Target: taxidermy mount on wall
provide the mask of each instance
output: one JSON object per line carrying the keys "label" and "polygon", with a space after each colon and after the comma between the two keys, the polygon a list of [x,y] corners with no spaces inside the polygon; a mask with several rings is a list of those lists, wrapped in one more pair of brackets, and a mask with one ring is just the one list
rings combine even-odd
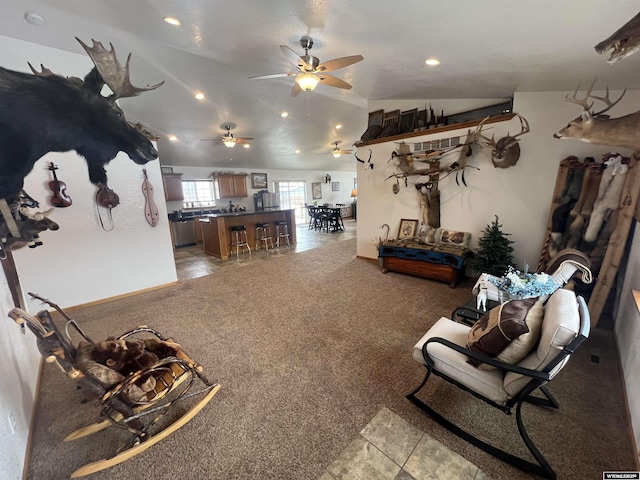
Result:
{"label": "taxidermy mount on wall", "polygon": [[[161,86],[164,82],[152,86],[134,87],[129,78],[130,53],[123,69],[119,63],[113,46],[108,50],[94,39],[92,48],[76,38],[93,61],[94,67],[83,79],[58,76],[42,65],[40,73],[29,64],[33,74],[18,72],[0,67],[0,103],[3,107],[0,113],[0,213],[12,237],[23,238],[20,224],[26,220],[21,208],[38,206],[21,201],[24,179],[31,171],[36,161],[49,152],[75,151],[87,161],[90,182],[100,187],[108,184],[104,166],[122,150],[137,164],[143,165],[158,157],[158,153],[142,129],[128,123],[116,102],[118,98],[132,97]],[[105,83],[113,93],[103,97],[101,91]]]}
{"label": "taxidermy mount on wall", "polygon": [[599,43],[594,47],[597,53],[601,54],[606,52],[611,49],[611,54],[608,63],[613,63],[633,54],[640,48],[640,13],[639,13],[609,37],[605,40]]}
{"label": "taxidermy mount on wall", "polygon": [[[113,46],[108,52],[100,42],[93,41],[93,47],[88,46],[77,38],[96,66],[82,80],[74,77],[66,78],[56,75],[42,65],[42,71],[38,72],[30,65],[34,75],[8,70],[0,66],[0,103],[3,107],[0,117],[0,199],[19,194],[24,178],[32,169],[36,161],[48,152],[74,150],[86,159],[91,183],[98,185],[107,183],[104,165],[113,159],[119,151],[125,152],[136,163],[141,165],[157,158],[158,154],[151,142],[139,131],[125,120],[122,111],[115,101],[119,98],[130,97],[159,87],[165,82],[141,88],[131,85],[129,77],[130,54],[124,69],[119,64]],[[106,97],[100,93],[105,83],[114,93]]]}
{"label": "taxidermy mount on wall", "polygon": [[[571,98],[567,95],[565,100],[583,106],[583,112],[566,126],[553,135],[555,139],[574,139],[593,144],[628,148],[634,151],[640,151],[640,111],[616,118],[611,118],[604,113],[620,102],[626,92],[626,88],[618,99],[612,102],[609,98],[609,90],[607,85],[605,97],[599,97],[591,94],[595,81],[595,79],[583,98],[577,98],[578,87]],[[592,110],[593,102],[589,104],[589,99],[599,100],[605,103],[605,108],[596,112]]]}

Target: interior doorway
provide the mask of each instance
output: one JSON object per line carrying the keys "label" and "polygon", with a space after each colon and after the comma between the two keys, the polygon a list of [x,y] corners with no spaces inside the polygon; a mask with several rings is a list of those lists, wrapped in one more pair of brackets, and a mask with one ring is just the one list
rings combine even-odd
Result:
{"label": "interior doorway", "polygon": [[296,224],[302,224],[308,221],[305,205],[306,193],[306,181],[274,181],[274,191],[280,194],[280,204],[281,208],[290,209],[295,209]]}

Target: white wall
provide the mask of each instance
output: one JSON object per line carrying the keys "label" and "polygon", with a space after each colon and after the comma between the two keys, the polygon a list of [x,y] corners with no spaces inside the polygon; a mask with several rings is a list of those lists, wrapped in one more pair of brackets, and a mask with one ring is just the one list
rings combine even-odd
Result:
{"label": "white wall", "polygon": [[[46,186],[51,177],[47,167],[49,160],[59,166],[58,177],[66,183],[68,194],[74,203],[68,208],[56,208],[49,218],[61,225],[58,231],[47,231],[40,234],[43,245],[33,249],[25,248],[15,251],[14,256],[24,292],[32,291],[50,299],[64,308],[176,282],[177,278],[163,193],[159,161],[153,161],[146,165],[148,177],[154,188],[154,199],[159,211],[159,224],[154,228],[146,222],[144,212],[145,199],[141,190],[142,168],[131,161],[126,154],[121,153],[106,166],[110,187],[120,196],[120,204],[112,210],[114,230],[106,231],[101,227],[95,203],[96,187],[89,182],[85,160],[73,152],[47,154],[39,161],[25,182],[25,190],[41,203],[41,209],[47,209],[49,193]],[[107,210],[101,209],[103,223],[109,224]]]}
{"label": "white wall", "polygon": [[[44,245],[34,249],[24,248],[13,252],[24,292],[33,291],[47,297],[64,308],[173,282],[177,279],[164,200],[159,161],[150,162],[147,166],[148,177],[155,187],[155,200],[160,212],[160,224],[155,228],[150,227],[143,218],[144,198],[141,191],[142,169],[122,153],[106,166],[110,186],[120,197],[121,204],[113,210],[115,229],[107,233],[100,227],[94,202],[96,187],[89,182],[85,160],[73,152],[48,154],[37,162],[25,181],[25,190],[41,204],[41,211],[49,208],[48,199],[50,194],[47,184],[52,178],[47,166],[51,160],[60,167],[57,174],[67,185],[67,191],[73,201],[73,206],[55,210],[50,218],[61,226],[56,232],[47,231],[40,234]],[[43,64],[57,73],[82,77],[90,71],[93,65],[88,57],[0,36],[0,53],[4,67],[28,72],[27,60],[35,65]]]}
{"label": "white wall", "polygon": [[[580,113],[581,107],[563,100],[567,92],[516,93],[514,99],[514,111],[523,115],[529,122],[531,132],[522,136],[520,141],[521,157],[516,166],[506,169],[495,169],[490,160],[490,149],[478,149],[468,164],[481,169],[466,169],[467,187],[456,185],[455,176],[450,176],[440,182],[441,198],[441,223],[444,228],[471,232],[473,248],[483,230],[497,215],[505,233],[511,234],[509,238],[514,241],[514,257],[521,266],[525,261],[534,269],[537,265],[542,245],[558,169],[559,162],[570,155],[599,157],[612,148],[592,145],[574,140],[557,140],[551,136]],[[381,235],[380,225],[390,225],[391,236],[396,236],[400,218],[419,219],[419,197],[412,183],[427,181],[427,177],[409,177],[409,189],[402,184],[397,196],[392,193],[393,179],[385,180],[388,176],[397,171],[388,160],[397,145],[394,141],[358,148],[357,153],[360,158],[367,159],[371,148],[374,170],[366,169],[358,162],[358,255],[367,258],[377,258],[377,251],[371,240]],[[640,103],[640,91],[628,92],[622,102],[611,110],[612,117],[635,111]],[[511,121],[488,125],[487,133],[499,138],[509,132],[513,134],[520,131],[519,121],[516,117]],[[435,135],[427,135],[408,139],[407,144],[466,134],[466,130],[455,130]],[[619,149],[622,153],[629,154],[628,150]],[[612,92],[612,99],[619,92]],[[598,96],[604,92],[593,92]],[[452,155],[451,162],[458,157]]]}
{"label": "white wall", "polygon": [[[353,163],[353,171],[320,171],[261,169],[257,171],[238,168],[230,168],[225,170],[241,173],[247,173],[247,187],[249,196],[245,199],[232,199],[234,205],[245,205],[248,211],[254,211],[253,193],[257,193],[260,189],[251,189],[250,173],[267,173],[268,191],[274,192],[273,184],[276,181],[307,181],[307,203],[313,203],[311,188],[311,182],[322,182],[322,199],[316,200],[318,204],[329,203],[342,203],[349,204],[353,201],[350,196],[354,185],[356,162],[350,155],[344,160]],[[173,166],[174,173],[183,173],[183,180],[210,180],[211,173],[221,169],[208,167],[193,167]],[[181,201],[169,201],[166,206],[169,212],[183,208]],[[331,177],[331,182],[340,182],[340,190],[334,192],[330,183],[324,183],[324,176],[328,173]],[[227,206],[230,199],[221,199],[216,201],[219,206]]]}
{"label": "white wall", "polygon": [[[74,204],[66,209],[56,209],[50,218],[61,225],[57,232],[48,231],[40,234],[44,245],[34,249],[24,248],[13,252],[23,291],[34,291],[65,307],[102,299],[176,281],[176,276],[158,161],[149,163],[147,169],[151,182],[156,186],[155,199],[160,211],[160,224],[154,229],[145,222],[143,211],[144,199],[141,190],[142,170],[122,153],[106,167],[112,188],[120,195],[121,204],[112,211],[116,227],[112,232],[104,232],[98,224],[94,203],[95,188],[89,181],[85,161],[73,152],[50,154],[39,160],[25,182],[25,190],[40,203],[43,210],[49,208],[47,183],[51,178],[46,162],[53,161],[60,166],[59,176],[67,185],[67,190]],[[0,308],[5,318],[0,323],[0,345],[4,354],[0,375],[0,461],[3,478],[21,478],[40,357],[32,333],[21,334],[19,327],[6,318],[6,314],[13,306],[5,276],[0,274]],[[82,77],[90,71],[92,64],[86,55],[78,55],[0,36],[0,55],[3,67],[28,72],[27,60],[36,65],[43,64],[57,73]],[[9,413],[16,419],[16,434],[11,433],[8,420]],[[33,313],[41,307],[37,304],[26,304]]]}
{"label": "white wall", "polygon": [[[29,431],[31,416],[33,410],[40,355],[37,349],[34,336],[28,330],[25,335],[21,333],[21,328],[6,315],[14,306],[4,274],[0,272],[0,317],[0,348],[2,352],[2,360],[0,364],[0,430],[0,477],[4,479],[16,479],[21,478]],[[15,432],[10,425],[9,416],[15,421]]]}
{"label": "white wall", "polygon": [[640,446],[640,376],[637,371],[640,363],[640,313],[633,297],[631,289],[640,290],[640,225],[636,222],[634,235],[621,295],[616,318],[615,331],[629,407],[636,446]]}

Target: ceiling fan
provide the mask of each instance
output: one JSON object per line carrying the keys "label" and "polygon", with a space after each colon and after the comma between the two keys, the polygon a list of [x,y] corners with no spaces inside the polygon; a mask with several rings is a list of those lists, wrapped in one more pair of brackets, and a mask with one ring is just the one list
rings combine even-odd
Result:
{"label": "ceiling fan", "polygon": [[348,56],[335,59],[320,63],[318,58],[307,53],[313,47],[313,39],[309,36],[303,36],[300,40],[300,44],[306,53],[302,56],[298,56],[290,47],[280,44],[280,48],[285,57],[297,67],[298,71],[294,73],[283,73],[264,75],[249,77],[251,79],[266,79],[291,76],[295,77],[295,83],[291,92],[291,96],[295,97],[303,90],[309,92],[313,90],[320,83],[330,86],[345,89],[352,89],[350,84],[338,78],[325,73],[349,66],[363,60],[361,55]]}
{"label": "ceiling fan", "polygon": [[353,150],[343,150],[338,147],[339,142],[334,142],[335,144],[335,148],[330,152],[333,156],[335,158],[339,158],[341,155],[346,154],[351,154]]}
{"label": "ceiling fan", "polygon": [[226,133],[220,136],[219,138],[201,139],[201,141],[213,141],[219,144],[222,144],[229,148],[233,148],[236,144],[243,145],[244,148],[249,148],[250,146],[249,141],[254,139],[250,137],[237,137],[231,133],[231,129],[235,128],[236,124],[228,123],[220,126],[224,129],[226,129]]}

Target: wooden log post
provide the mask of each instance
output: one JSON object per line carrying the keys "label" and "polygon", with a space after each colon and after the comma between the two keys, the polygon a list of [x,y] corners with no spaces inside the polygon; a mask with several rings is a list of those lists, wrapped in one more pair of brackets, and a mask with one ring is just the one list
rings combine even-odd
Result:
{"label": "wooden log post", "polygon": [[630,160],[628,170],[617,213],[617,223],[608,243],[607,249],[595,287],[589,301],[588,305],[593,327],[597,326],[599,320],[614,282],[623,256],[631,225],[638,203],[638,198],[640,190],[640,169],[637,164],[640,159],[640,152],[634,152]]}

